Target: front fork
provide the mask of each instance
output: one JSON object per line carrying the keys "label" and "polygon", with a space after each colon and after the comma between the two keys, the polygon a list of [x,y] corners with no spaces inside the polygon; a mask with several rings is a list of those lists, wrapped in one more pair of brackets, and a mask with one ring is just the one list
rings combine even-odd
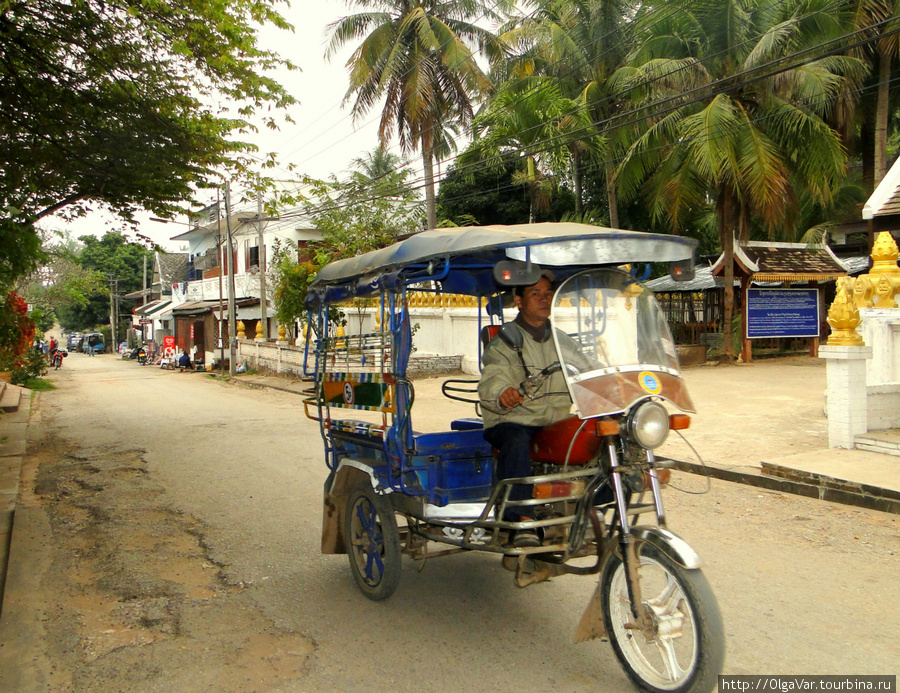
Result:
{"label": "front fork", "polygon": [[[626,577],[626,583],[632,612],[637,628],[646,631],[653,628],[653,622],[650,613],[643,602],[639,574],[640,561],[637,552],[637,546],[634,535],[631,530],[628,511],[627,494],[622,476],[623,469],[619,461],[615,436],[608,436],[606,441],[619,520],[619,544]],[[646,450],[649,467],[649,476],[655,511],[659,525],[665,528],[665,517],[659,481],[655,465],[655,456],[651,450]]]}

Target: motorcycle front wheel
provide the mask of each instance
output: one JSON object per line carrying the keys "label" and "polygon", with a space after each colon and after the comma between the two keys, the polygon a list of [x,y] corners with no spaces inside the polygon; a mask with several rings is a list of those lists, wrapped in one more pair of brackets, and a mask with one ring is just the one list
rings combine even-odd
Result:
{"label": "motorcycle front wheel", "polygon": [[724,630],[717,603],[708,582],[699,569],[685,569],[652,545],[642,543],[638,549],[641,596],[652,618],[652,628],[644,631],[638,627],[632,614],[624,565],[618,556],[611,556],[600,579],[605,603],[604,620],[614,652],[631,680],[638,689],[652,693],[706,693],[715,689],[723,664],[725,651]]}
{"label": "motorcycle front wheel", "polygon": [[365,596],[374,601],[384,600],[391,596],[398,587],[402,568],[399,532],[394,511],[389,500],[384,495],[376,494],[370,484],[358,488],[350,494],[344,524],[344,536],[351,569],[358,586]]}

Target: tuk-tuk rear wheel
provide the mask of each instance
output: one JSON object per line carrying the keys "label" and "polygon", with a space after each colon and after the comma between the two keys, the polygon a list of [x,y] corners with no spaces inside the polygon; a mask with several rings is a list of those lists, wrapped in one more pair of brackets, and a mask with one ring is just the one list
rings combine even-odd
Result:
{"label": "tuk-tuk rear wheel", "polygon": [[348,500],[344,525],[344,538],[352,573],[362,593],[371,600],[378,601],[389,598],[398,588],[401,571],[401,554],[398,529],[395,514],[388,498],[377,494],[369,484],[353,490]]}

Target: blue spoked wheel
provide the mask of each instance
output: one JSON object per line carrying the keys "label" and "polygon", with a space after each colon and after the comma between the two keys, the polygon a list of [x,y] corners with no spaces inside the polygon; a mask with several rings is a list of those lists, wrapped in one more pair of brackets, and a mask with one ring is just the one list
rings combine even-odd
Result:
{"label": "blue spoked wheel", "polygon": [[356,489],[351,493],[346,509],[344,528],[344,537],[352,573],[360,589],[366,597],[375,601],[384,600],[391,596],[398,587],[401,570],[401,559],[399,535],[395,514],[389,500],[384,496],[375,493],[371,486],[367,485]]}

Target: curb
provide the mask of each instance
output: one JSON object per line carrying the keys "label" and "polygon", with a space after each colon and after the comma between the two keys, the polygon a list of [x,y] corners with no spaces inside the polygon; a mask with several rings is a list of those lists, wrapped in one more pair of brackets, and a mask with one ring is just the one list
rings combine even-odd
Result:
{"label": "curb", "polygon": [[842,480],[827,476],[764,463],[760,473],[741,472],[669,458],[671,468],[690,473],[796,495],[900,515],[900,492]]}

